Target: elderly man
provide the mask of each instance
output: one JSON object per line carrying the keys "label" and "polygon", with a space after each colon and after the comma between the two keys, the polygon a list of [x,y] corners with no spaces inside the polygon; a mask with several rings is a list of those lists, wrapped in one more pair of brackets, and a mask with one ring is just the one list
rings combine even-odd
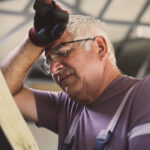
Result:
{"label": "elderly man", "polygon": [[[149,93],[150,80],[149,76],[142,80],[140,80],[122,74],[117,67],[113,47],[104,30],[103,29],[103,24],[98,20],[88,16],[70,15],[69,20],[59,34],[53,39],[56,33],[42,41],[42,36],[38,37],[36,23],[35,24],[34,29],[30,30],[29,36],[1,63],[1,68],[11,92],[20,110],[25,117],[35,122],[38,126],[47,128],[58,134],[59,137],[58,150],[99,150],[105,149],[110,150],[150,150],[150,91]],[[52,74],[53,78],[58,85],[62,88],[63,92],[54,92],[42,91],[28,88],[23,86],[24,77],[29,69],[44,50],[45,52],[46,59],[43,67],[47,72]],[[124,99],[127,101],[121,109],[122,111],[119,110]],[[49,36],[48,30],[44,30],[44,35]],[[115,114],[120,111],[120,115]],[[115,124],[112,120],[117,120]],[[47,40],[48,38],[52,38],[52,40]],[[37,18],[35,16],[35,22]]]}

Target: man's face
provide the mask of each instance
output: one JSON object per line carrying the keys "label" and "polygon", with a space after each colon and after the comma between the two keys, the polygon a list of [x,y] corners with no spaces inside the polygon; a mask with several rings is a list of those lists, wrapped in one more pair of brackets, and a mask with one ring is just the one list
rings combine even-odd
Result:
{"label": "man's face", "polygon": [[[100,74],[100,65],[99,56],[95,48],[91,44],[91,50],[87,51],[82,47],[80,42],[75,42],[77,43],[73,43],[67,44],[59,49],[57,52],[60,56],[63,52],[67,52],[66,56],[61,58],[57,57],[57,55],[51,53],[50,57],[56,59],[56,61],[51,61],[50,71],[51,71],[53,78],[56,82],[69,96],[77,101],[81,101],[79,102],[82,103],[81,100],[82,100],[89,94],[91,94],[88,92],[92,92],[97,85],[96,84]],[[67,38],[66,42],[72,40],[68,38]],[[84,101],[86,104],[85,99]],[[61,43],[63,42],[58,42]]]}

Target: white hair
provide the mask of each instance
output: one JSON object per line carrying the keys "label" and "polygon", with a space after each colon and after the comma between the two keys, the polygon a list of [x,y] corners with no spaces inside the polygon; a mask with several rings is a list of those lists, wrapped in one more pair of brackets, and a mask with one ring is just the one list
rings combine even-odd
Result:
{"label": "white hair", "polygon": [[[71,35],[73,39],[74,40],[90,38],[93,38],[97,36],[103,36],[105,38],[107,45],[109,53],[109,57],[108,57],[111,62],[116,66],[116,60],[114,52],[114,50],[113,46],[106,33],[104,29],[104,23],[99,20],[94,18],[90,16],[76,15],[70,15],[69,20],[69,22],[67,26],[67,30]],[[90,50],[90,44],[92,42],[87,41],[89,42],[84,42],[84,45],[86,50]]]}

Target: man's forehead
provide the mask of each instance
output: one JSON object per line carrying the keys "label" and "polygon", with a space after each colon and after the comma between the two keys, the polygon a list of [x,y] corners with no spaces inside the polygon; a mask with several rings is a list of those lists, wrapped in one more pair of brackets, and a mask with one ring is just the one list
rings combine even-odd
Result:
{"label": "man's forehead", "polygon": [[57,46],[57,45],[61,45],[60,44],[71,40],[71,37],[68,32],[65,31],[61,37],[55,41],[52,45],[53,48]]}
{"label": "man's forehead", "polygon": [[64,43],[71,40],[72,39],[70,34],[69,33],[65,31],[60,38],[55,41],[52,43],[50,45],[48,49],[45,54],[45,55],[49,54],[48,55],[58,46],[62,44],[60,43]]}

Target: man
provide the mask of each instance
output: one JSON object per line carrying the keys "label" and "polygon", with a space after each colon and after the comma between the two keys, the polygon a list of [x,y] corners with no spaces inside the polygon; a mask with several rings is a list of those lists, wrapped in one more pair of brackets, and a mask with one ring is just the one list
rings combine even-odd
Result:
{"label": "man", "polygon": [[[105,32],[103,31],[101,22],[91,17],[86,16],[70,15],[69,20],[65,29],[62,34],[52,41],[46,47],[37,46],[40,43],[35,40],[30,31],[30,36],[25,39],[1,64],[1,69],[4,75],[10,90],[20,110],[25,117],[35,122],[38,126],[47,128],[58,134],[59,137],[58,150],[62,150],[64,147],[65,138],[68,134],[74,119],[78,115],[75,125],[73,138],[70,145],[67,147],[71,150],[94,150],[96,143],[96,138],[98,134],[102,129],[106,129],[122,101],[128,90],[134,85],[137,84],[129,96],[126,104],[109,142],[105,148],[108,150],[150,150],[150,94],[149,92],[150,80],[149,76],[139,82],[139,80],[122,74],[117,67],[115,62],[114,49]],[[34,90],[23,86],[23,81],[28,70],[44,50],[45,50],[46,61],[44,66],[45,70],[49,68],[55,82],[62,88],[63,92],[50,92]]]}

